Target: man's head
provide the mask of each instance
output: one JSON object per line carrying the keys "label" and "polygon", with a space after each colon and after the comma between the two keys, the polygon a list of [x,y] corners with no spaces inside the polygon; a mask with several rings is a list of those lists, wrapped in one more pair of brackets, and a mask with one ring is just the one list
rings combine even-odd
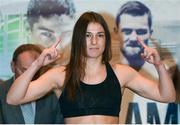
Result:
{"label": "man's head", "polygon": [[75,10],[74,5],[72,0],[30,0],[29,5],[28,3],[27,18],[31,30],[32,36],[32,41],[34,41],[40,45],[44,46],[45,47],[49,47],[55,40],[54,33],[58,38],[62,33],[66,32],[66,33],[72,29],[71,26],[73,21],[71,20],[74,18],[75,14]]}
{"label": "man's head", "polygon": [[12,72],[14,73],[16,79],[19,76],[30,67],[33,62],[38,58],[42,51],[38,46],[31,44],[24,44],[20,46],[14,51],[11,63]]}
{"label": "man's head", "polygon": [[136,1],[130,1],[120,7],[122,8],[120,8],[116,18],[116,23],[117,27],[121,30],[123,34],[123,38],[124,42],[122,51],[124,55],[127,59],[130,65],[131,66],[138,69],[139,68],[144,64],[144,62],[141,58],[140,54],[143,50],[141,46],[139,45],[137,41],[137,37],[141,38],[144,42],[146,44],[148,44],[148,40],[152,33],[152,28],[151,30],[152,24],[152,16],[150,11],[149,8],[140,2]]}

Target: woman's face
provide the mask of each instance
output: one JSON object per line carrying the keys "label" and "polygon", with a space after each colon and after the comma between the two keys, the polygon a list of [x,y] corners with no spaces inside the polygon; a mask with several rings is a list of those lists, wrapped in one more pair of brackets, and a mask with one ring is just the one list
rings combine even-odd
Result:
{"label": "woman's face", "polygon": [[90,58],[102,58],[102,55],[104,51],[106,42],[105,32],[104,29],[101,24],[93,22],[91,23],[89,23],[87,28],[86,35],[87,52],[87,57]]}

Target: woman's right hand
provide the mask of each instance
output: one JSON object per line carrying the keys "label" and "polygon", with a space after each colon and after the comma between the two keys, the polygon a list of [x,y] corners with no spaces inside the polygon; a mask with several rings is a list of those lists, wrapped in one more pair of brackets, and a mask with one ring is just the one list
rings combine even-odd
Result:
{"label": "woman's right hand", "polygon": [[58,53],[58,52],[57,48],[56,48],[61,41],[59,38],[57,41],[56,39],[56,41],[51,47],[44,49],[40,56],[39,57],[36,61],[37,64],[38,62],[38,66],[41,67],[49,64],[53,62],[59,58],[60,56]]}

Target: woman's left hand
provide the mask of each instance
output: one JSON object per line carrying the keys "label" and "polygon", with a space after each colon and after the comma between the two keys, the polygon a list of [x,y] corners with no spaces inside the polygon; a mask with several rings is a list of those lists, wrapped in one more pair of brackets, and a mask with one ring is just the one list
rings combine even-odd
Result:
{"label": "woman's left hand", "polygon": [[158,52],[156,49],[148,47],[143,41],[143,40],[138,37],[139,38],[137,38],[140,45],[144,48],[144,52],[142,53],[141,54],[142,58],[146,61],[150,63],[156,65],[154,66],[158,66],[162,64],[159,53]]}

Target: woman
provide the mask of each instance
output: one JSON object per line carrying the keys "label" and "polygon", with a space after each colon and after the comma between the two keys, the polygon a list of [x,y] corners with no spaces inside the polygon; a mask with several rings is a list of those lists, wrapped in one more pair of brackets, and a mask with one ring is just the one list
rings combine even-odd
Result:
{"label": "woman", "polygon": [[49,92],[54,91],[59,99],[63,114],[65,119],[65,123],[118,123],[120,109],[121,99],[124,89],[128,88],[140,95],[147,98],[162,102],[173,102],[175,99],[175,92],[172,81],[169,76],[164,66],[161,61],[158,53],[155,49],[149,48],[139,39],[139,43],[144,47],[144,53],[141,55],[144,59],[155,66],[159,75],[159,83],[155,83],[155,82],[145,78],[128,66],[117,64],[112,66],[108,63],[111,58],[111,40],[109,31],[106,23],[102,16],[94,12],[87,12],[80,16],[80,17],[76,23],[74,28],[72,40],[72,46],[70,60],[69,64],[65,67],[61,66],[52,69],[47,72],[38,79],[31,82],[31,80],[36,72],[42,67],[52,62],[58,58],[56,47],[59,43],[59,40],[49,48],[45,49],[40,56],[25,73],[15,80],[8,94],[7,99],[7,103],[16,105],[35,100],[43,96]]}

